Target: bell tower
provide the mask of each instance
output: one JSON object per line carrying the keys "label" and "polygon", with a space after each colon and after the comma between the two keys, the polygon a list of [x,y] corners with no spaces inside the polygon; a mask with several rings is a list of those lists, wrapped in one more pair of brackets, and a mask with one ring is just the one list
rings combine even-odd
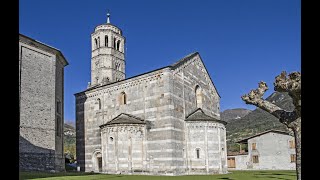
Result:
{"label": "bell tower", "polygon": [[108,11],[107,16],[107,23],[97,26],[94,31],[91,35],[92,53],[91,58],[91,84],[89,87],[97,86],[101,85],[108,84],[119,81],[125,79],[125,52],[124,50],[125,38],[122,34],[121,29],[110,23],[110,15]]}

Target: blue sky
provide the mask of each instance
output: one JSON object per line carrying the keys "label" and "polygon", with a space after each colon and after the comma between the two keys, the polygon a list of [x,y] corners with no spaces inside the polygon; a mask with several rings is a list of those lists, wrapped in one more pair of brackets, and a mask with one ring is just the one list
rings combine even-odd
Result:
{"label": "blue sky", "polygon": [[90,35],[96,26],[106,22],[107,8],[111,13],[111,23],[121,28],[126,39],[126,76],[130,77],[171,64],[190,53],[195,51],[199,52],[221,97],[221,110],[236,108],[254,109],[254,106],[245,104],[240,97],[244,94],[257,87],[257,83],[262,80],[266,82],[270,88],[265,97],[273,92],[274,77],[284,70],[289,72],[301,70],[301,0],[199,0],[195,1],[181,0],[124,0],[120,1],[112,0],[92,0],[88,1],[66,0],[45,1],[41,0],[19,0],[19,32],[32,38],[61,50],[69,63],[65,70],[65,121],[75,120],[75,99],[73,94],[85,90],[90,79],[90,62],[91,52]]}

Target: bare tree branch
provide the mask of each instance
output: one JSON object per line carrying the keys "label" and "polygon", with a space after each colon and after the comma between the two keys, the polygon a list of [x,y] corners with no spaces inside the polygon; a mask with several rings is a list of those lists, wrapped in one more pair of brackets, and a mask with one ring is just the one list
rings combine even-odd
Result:
{"label": "bare tree branch", "polygon": [[274,90],[280,92],[288,92],[289,96],[293,99],[293,103],[295,107],[295,113],[299,116],[301,116],[301,73],[299,72],[294,72],[290,73],[287,77],[287,75],[286,71],[283,71],[282,73],[275,78],[274,86]]}
{"label": "bare tree branch", "polygon": [[[276,111],[284,111],[281,108],[263,99],[264,92],[265,93],[268,89],[268,87],[266,83],[262,81],[260,83],[259,81],[259,86],[257,89],[249,91],[251,92],[246,95],[244,95],[240,98],[246,102],[246,104],[251,104],[256,106],[270,113],[274,113]],[[280,113],[276,113],[275,116],[278,118],[280,118]]]}
{"label": "bare tree branch", "polygon": [[258,88],[254,90],[251,90],[250,93],[241,97],[246,103],[247,104],[251,104],[256,106],[268,112],[280,120],[280,122],[288,126],[291,122],[292,122],[297,118],[297,114],[294,110],[294,112],[289,112],[284,110],[278,106],[270,102],[263,99],[264,92],[265,93],[268,89],[268,87],[266,83],[262,81],[261,81]]}

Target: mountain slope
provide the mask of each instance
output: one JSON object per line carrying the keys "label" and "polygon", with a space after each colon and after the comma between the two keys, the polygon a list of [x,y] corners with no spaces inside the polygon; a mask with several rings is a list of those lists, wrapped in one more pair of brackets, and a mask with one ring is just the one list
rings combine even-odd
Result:
{"label": "mountain slope", "polygon": [[[280,130],[289,132],[285,125],[281,124],[277,118],[265,111],[259,108],[258,108],[253,111],[249,113],[245,116],[241,118],[230,121],[226,126],[227,132],[227,141],[229,150],[233,151],[232,144],[239,140],[262,132],[267,130],[274,129]],[[281,93],[275,92],[269,96],[266,100],[275,104],[284,109],[291,112],[294,108],[291,97],[285,92]]]}
{"label": "mountain slope", "polygon": [[241,108],[236,108],[234,109],[228,109],[220,113],[221,120],[223,120],[229,122],[231,120],[237,119],[241,118],[245,116],[252,111],[247,109]]}
{"label": "mountain slope", "polygon": [[64,126],[64,153],[70,154],[74,157],[76,157],[76,131],[74,125],[74,124],[69,123],[65,123]]}

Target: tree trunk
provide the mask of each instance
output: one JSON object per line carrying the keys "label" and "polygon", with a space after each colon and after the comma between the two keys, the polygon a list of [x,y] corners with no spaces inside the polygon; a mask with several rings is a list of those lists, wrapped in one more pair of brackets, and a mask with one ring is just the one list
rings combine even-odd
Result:
{"label": "tree trunk", "polygon": [[290,128],[293,130],[295,138],[295,142],[296,158],[296,168],[297,176],[297,180],[301,180],[301,118],[298,118]]}

